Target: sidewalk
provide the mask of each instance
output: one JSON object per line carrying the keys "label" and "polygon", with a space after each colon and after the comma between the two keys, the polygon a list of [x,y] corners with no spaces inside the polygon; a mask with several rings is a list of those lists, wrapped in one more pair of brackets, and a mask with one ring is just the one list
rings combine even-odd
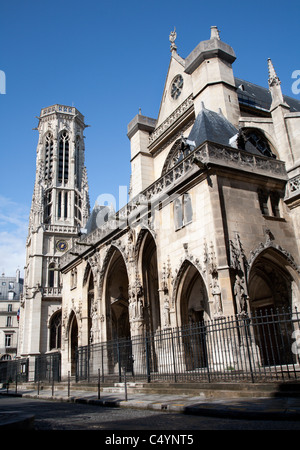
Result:
{"label": "sidewalk", "polygon": [[38,395],[37,390],[23,389],[18,390],[17,395],[12,388],[7,394],[6,389],[0,389],[0,395],[16,395],[22,397],[52,401],[82,403],[109,407],[132,408],[181,413],[208,416],[246,419],[285,420],[300,420],[300,398],[294,397],[266,398],[267,397],[224,399],[213,399],[201,398],[201,396],[175,395],[131,393],[127,395],[127,401],[125,401],[125,392],[115,393],[100,392],[100,399],[98,399],[98,393],[94,392],[82,390],[71,391],[69,397],[66,389],[59,390],[55,389],[52,397],[52,390],[41,390]]}

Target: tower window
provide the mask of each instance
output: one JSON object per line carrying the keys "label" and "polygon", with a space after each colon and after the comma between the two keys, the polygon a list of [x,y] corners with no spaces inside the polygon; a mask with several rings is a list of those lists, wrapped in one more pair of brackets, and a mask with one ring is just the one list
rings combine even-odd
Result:
{"label": "tower window", "polygon": [[49,265],[48,274],[48,287],[54,287],[54,270],[55,266],[54,263],[52,263]]}
{"label": "tower window", "polygon": [[51,133],[46,134],[45,143],[45,167],[44,171],[45,179],[48,180],[52,179],[53,163],[53,139]]}
{"label": "tower window", "polygon": [[61,182],[65,182],[65,184],[68,180],[69,170],[69,137],[68,133],[65,131],[61,134],[59,142],[59,156],[58,177],[58,181]]}
{"label": "tower window", "polygon": [[45,223],[49,223],[51,218],[52,210],[52,190],[48,190],[45,195],[44,200],[44,221]]}

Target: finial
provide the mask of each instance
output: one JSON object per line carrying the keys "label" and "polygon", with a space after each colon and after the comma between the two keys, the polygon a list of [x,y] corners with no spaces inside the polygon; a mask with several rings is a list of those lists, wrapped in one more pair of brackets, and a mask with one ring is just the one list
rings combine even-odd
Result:
{"label": "finial", "polygon": [[170,50],[171,52],[175,51],[176,53],[177,49],[177,46],[175,45],[175,41],[177,37],[176,30],[175,26],[173,32],[172,30],[169,36],[169,40],[171,43]]}
{"label": "finial", "polygon": [[268,58],[268,64],[269,78],[268,80],[269,86],[273,86],[275,85],[279,86],[281,84],[280,80],[277,75],[274,68],[273,64],[270,58]]}
{"label": "finial", "polygon": [[216,39],[220,40],[220,36],[219,31],[217,27],[218,26],[211,26],[211,35],[210,39],[218,38]]}

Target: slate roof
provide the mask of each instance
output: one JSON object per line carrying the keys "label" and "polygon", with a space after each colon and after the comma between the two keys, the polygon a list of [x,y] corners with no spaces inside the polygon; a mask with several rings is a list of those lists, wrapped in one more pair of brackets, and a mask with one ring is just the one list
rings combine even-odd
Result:
{"label": "slate roof", "polygon": [[[196,148],[206,141],[228,146],[231,146],[229,140],[239,133],[239,130],[231,124],[228,120],[221,112],[219,113],[209,110],[203,107],[196,119],[187,140],[195,142],[195,148]],[[261,155],[254,145],[249,142],[248,141],[244,150],[252,154]]]}
{"label": "slate roof", "polygon": [[239,132],[225,117],[222,113],[217,113],[213,111],[203,108],[199,113],[195,121],[191,131],[188,138],[190,141],[194,141],[197,147],[201,144],[207,140],[217,143],[225,145],[229,145],[229,139]]}
{"label": "slate roof", "polygon": [[[237,92],[240,102],[250,106],[262,108],[269,111],[272,101],[271,94],[268,89],[254,84],[239,78],[235,78],[235,83],[237,88],[238,88]],[[284,100],[290,107],[291,112],[300,112],[300,101],[294,98],[284,95],[283,96]]]}

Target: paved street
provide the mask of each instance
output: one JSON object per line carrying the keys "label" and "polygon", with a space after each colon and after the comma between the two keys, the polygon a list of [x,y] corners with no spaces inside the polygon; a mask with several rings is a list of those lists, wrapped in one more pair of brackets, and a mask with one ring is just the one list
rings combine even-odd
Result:
{"label": "paved street", "polygon": [[133,430],[137,431],[142,430],[168,430],[176,434],[189,431],[189,435],[194,433],[194,439],[199,436],[196,431],[209,430],[300,430],[300,422],[287,420],[241,420],[237,419],[208,417],[156,411],[139,410],[128,408],[110,408],[101,406],[61,402],[46,401],[38,399],[30,399],[15,397],[0,397],[0,416],[2,412],[15,411],[34,415],[35,430]]}

